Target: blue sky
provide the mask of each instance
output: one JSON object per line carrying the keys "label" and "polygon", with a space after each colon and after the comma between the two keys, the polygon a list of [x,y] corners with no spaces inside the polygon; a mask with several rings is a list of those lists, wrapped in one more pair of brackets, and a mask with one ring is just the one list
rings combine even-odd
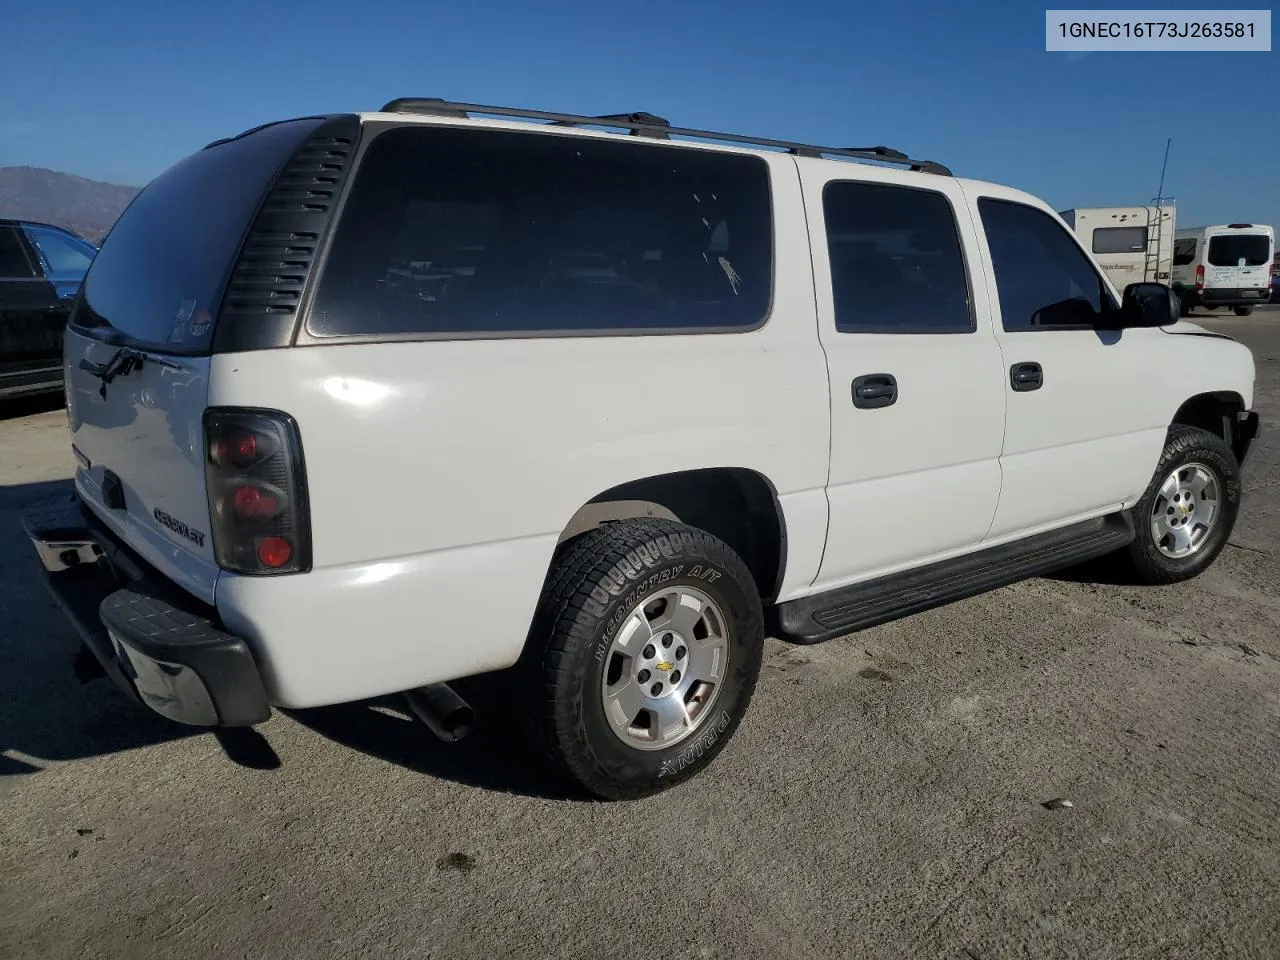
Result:
{"label": "blue sky", "polygon": [[431,4],[406,0],[316,0],[312,3],[230,0],[199,5],[131,0],[61,0],[56,4],[0,3],[6,81],[0,85],[0,166],[30,164],[120,183],[140,184],[207,141],[271,119],[317,112],[371,109],[398,95],[432,96],[585,113],[649,110],[678,124],[838,145],[885,144],[946,163],[959,175],[994,180],[1034,192],[1058,208],[1143,202],[1155,195],[1166,136],[1174,137],[1165,192],[1177,197],[1179,224],[1249,220],[1280,225],[1280,123],[1276,111],[1280,53],[1049,53],[1044,50],[1044,5],[1022,3],[835,2],[704,2]]}

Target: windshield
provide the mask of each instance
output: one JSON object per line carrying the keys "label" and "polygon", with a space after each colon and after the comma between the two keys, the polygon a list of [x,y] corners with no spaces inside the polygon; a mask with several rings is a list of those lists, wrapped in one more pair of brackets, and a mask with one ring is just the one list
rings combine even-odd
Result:
{"label": "windshield", "polygon": [[324,121],[316,118],[276,124],[192,154],[157,177],[141,192],[116,222],[88,271],[84,284],[84,296],[71,323],[85,329],[110,329],[131,344],[184,354],[207,353],[213,338],[213,324],[226,280],[263,195],[301,140]]}
{"label": "windshield", "polygon": [[1210,265],[1223,267],[1239,265],[1242,259],[1245,266],[1258,266],[1268,263],[1271,259],[1271,238],[1264,234],[1236,234],[1214,236],[1209,241],[1207,259]]}

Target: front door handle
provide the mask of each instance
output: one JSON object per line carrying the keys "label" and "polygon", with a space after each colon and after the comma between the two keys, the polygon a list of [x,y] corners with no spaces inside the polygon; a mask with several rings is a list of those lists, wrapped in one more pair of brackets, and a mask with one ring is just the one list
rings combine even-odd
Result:
{"label": "front door handle", "polygon": [[1023,392],[1039,389],[1043,384],[1043,373],[1041,365],[1036,362],[1024,362],[1014,364],[1010,369],[1011,386],[1014,391]]}
{"label": "front door handle", "polygon": [[897,397],[897,382],[893,375],[880,373],[860,376],[852,380],[852,400],[855,407],[865,409],[879,408],[895,404]]}

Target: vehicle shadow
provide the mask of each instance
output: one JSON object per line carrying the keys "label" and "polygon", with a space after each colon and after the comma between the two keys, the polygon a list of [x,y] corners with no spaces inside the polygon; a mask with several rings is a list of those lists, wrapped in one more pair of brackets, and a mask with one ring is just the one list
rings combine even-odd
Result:
{"label": "vehicle shadow", "polygon": [[54,392],[0,400],[0,422],[16,419],[42,413],[54,412],[64,408],[64,398],[62,392]]}
{"label": "vehicle shadow", "polygon": [[79,638],[43,585],[38,561],[21,530],[21,509],[35,500],[72,492],[70,479],[0,487],[0,662],[5,666],[0,671],[0,777],[38,772],[42,763],[88,758],[189,737],[200,731],[170,723],[128,700],[105,679],[83,682],[85,663]]}
{"label": "vehicle shadow", "polygon": [[[72,492],[70,479],[0,487],[0,664],[0,778],[36,773],[47,763],[84,759],[210,734],[210,730],[183,726],[160,717],[130,699],[105,678],[84,680],[98,668],[44,585],[39,564],[21,529],[21,509],[37,500]],[[500,673],[462,681],[454,686],[477,710],[477,722],[469,737],[456,743],[441,743],[398,697],[319,709],[280,712],[335,743],[432,777],[490,790],[556,799],[578,798],[539,762],[520,735],[519,719],[512,713],[509,680]],[[244,768],[274,771],[283,765],[268,741],[257,729],[212,730],[227,757]]]}
{"label": "vehicle shadow", "polygon": [[523,735],[522,719],[514,708],[511,678],[504,674],[492,674],[455,682],[453,688],[475,708],[477,720],[472,732],[460,742],[443,743],[412,715],[402,697],[387,697],[355,704],[286,712],[298,723],[339,744],[424,775],[482,789],[547,799],[588,801],[592,798],[560,779],[544,764]]}

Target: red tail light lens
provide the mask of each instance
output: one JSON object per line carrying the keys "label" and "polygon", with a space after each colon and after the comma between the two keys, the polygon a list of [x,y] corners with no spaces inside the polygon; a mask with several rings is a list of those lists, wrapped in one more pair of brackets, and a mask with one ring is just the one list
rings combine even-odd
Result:
{"label": "red tail light lens", "polygon": [[291,560],[293,552],[292,547],[288,540],[282,537],[272,536],[259,541],[257,549],[257,556],[264,567],[278,569],[285,566]]}
{"label": "red tail light lens", "polygon": [[225,570],[248,574],[277,574],[302,572],[310,568],[311,550],[305,471],[298,428],[292,418],[280,412],[231,408],[211,408],[205,412],[206,476],[216,561]]}
{"label": "red tail light lens", "polygon": [[1205,273],[1203,265],[1198,265],[1196,269],[1195,279],[1196,287],[1198,290],[1203,288],[1204,284],[1204,277]]}

